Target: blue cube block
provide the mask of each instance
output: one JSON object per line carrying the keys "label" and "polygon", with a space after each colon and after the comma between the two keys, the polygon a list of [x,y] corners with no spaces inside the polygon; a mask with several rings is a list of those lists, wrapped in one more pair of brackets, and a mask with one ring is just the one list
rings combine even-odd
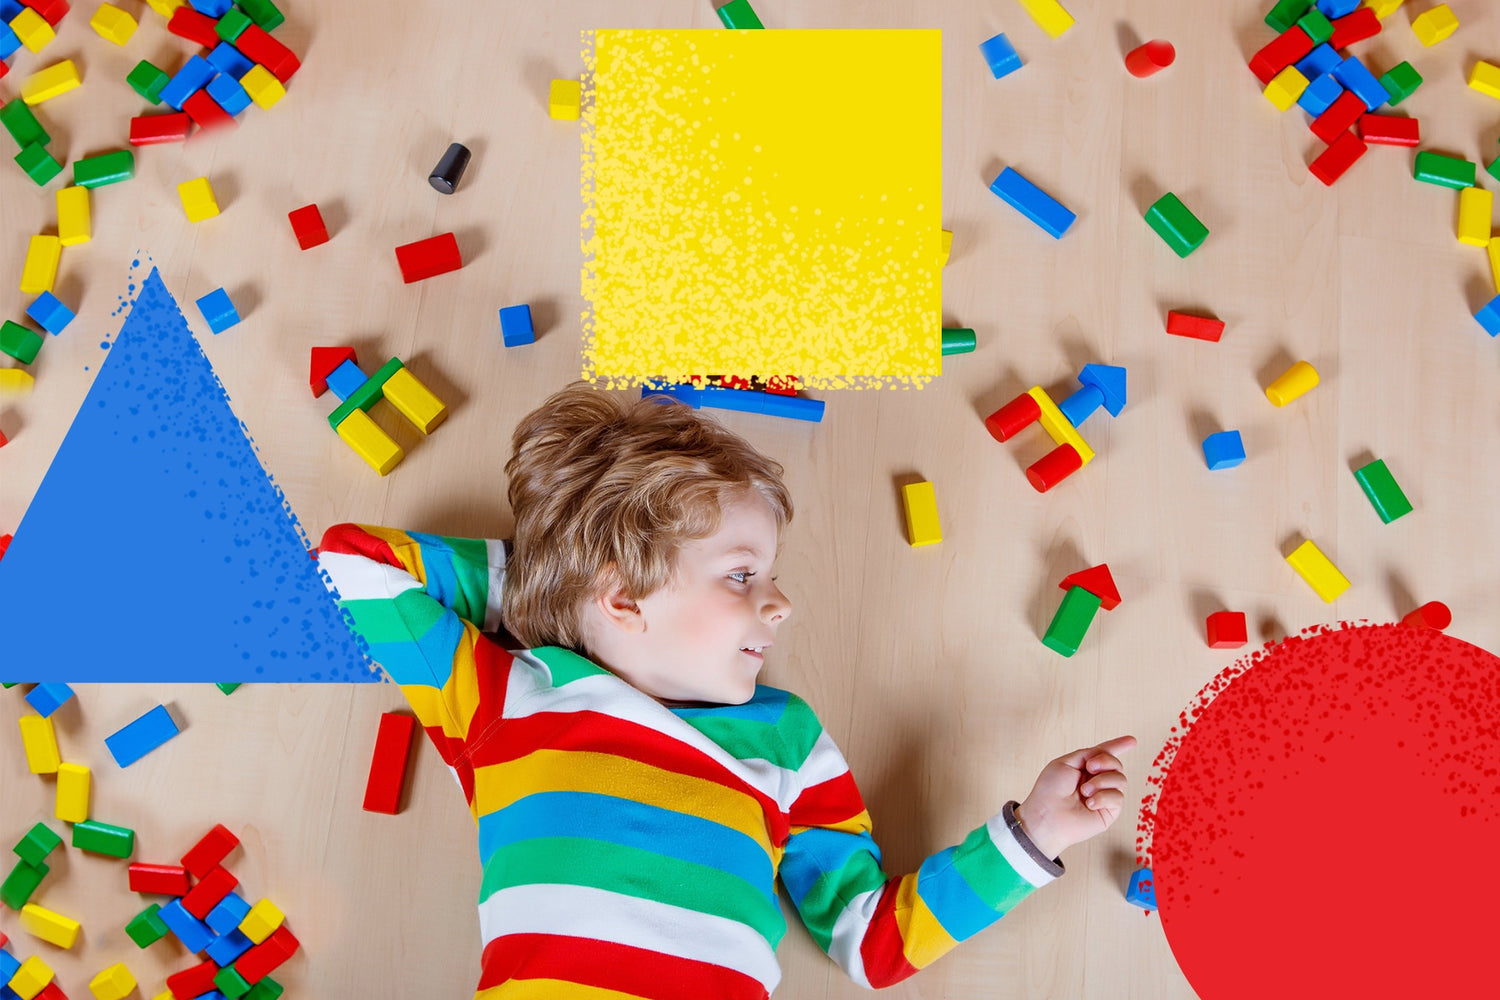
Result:
{"label": "blue cube block", "polygon": [[210,910],[206,918],[207,925],[216,932],[222,935],[238,927],[251,908],[251,904],[236,892],[232,891]]}
{"label": "blue cube block", "polygon": [[17,959],[6,949],[0,947],[0,983],[7,983],[21,967],[21,961]]}
{"label": "blue cube block", "polygon": [[6,22],[0,20],[0,59],[7,58],[18,50],[22,44],[19,38]]}
{"label": "blue cube block", "polygon": [[1080,427],[1084,421],[1104,403],[1103,393],[1097,387],[1086,385],[1081,389],[1075,392],[1058,404],[1058,408],[1065,418],[1076,428]]}
{"label": "blue cube block", "polygon": [[199,12],[209,17],[220,18],[233,6],[232,0],[191,0],[191,6]]}
{"label": "blue cube block", "polygon": [[213,942],[215,936],[206,925],[186,910],[179,897],[158,908],[158,915],[170,930],[189,952],[200,953]]}
{"label": "blue cube block", "polygon": [[1359,7],[1361,0],[1318,0],[1316,6],[1330,20],[1346,16]]}
{"label": "blue cube block", "polygon": [[1309,81],[1329,73],[1343,61],[1343,57],[1327,43],[1322,43],[1313,49],[1311,53],[1295,64],[1295,68]]}
{"label": "blue cube block", "polygon": [[353,361],[346,359],[332,372],[327,376],[326,381],[329,388],[341,401],[345,401],[362,385],[367,381],[367,376]]}
{"label": "blue cube block", "polygon": [[221,72],[212,79],[206,88],[210,97],[229,115],[234,116],[245,110],[252,102],[251,97],[235,78]]}
{"label": "blue cube block", "polygon": [[1389,100],[1389,93],[1384,86],[1357,57],[1350,56],[1331,71],[1335,79],[1362,100],[1369,111],[1373,112]]}
{"label": "blue cube block", "polygon": [[242,932],[237,929],[232,929],[227,933],[219,936],[206,946],[205,951],[206,956],[222,967],[231,965],[235,960],[252,946],[253,942]]}
{"label": "blue cube block", "polygon": [[1475,318],[1491,337],[1495,337],[1500,334],[1500,295],[1497,295],[1475,314]]}
{"label": "blue cube block", "polygon": [[37,684],[26,696],[26,700],[42,717],[50,716],[64,703],[74,696],[73,690],[65,683],[53,682]]}
{"label": "blue cube block", "polygon": [[1022,67],[1022,61],[1006,35],[1003,32],[981,43],[980,50],[994,77],[999,79]]}
{"label": "blue cube block", "polygon": [[1203,441],[1203,451],[1208,466],[1212,471],[1230,468],[1240,465],[1246,457],[1241,436],[1237,430],[1214,433]]}
{"label": "blue cube block", "polygon": [[106,746],[120,767],[128,766],[177,735],[180,729],[165,707],[160,704],[105,739]]}
{"label": "blue cube block", "polygon": [[[8,23],[24,10],[24,5],[17,0],[0,0],[0,21]],[[0,984],[7,981],[5,977],[0,976]]]}
{"label": "blue cube block", "polygon": [[1126,897],[1127,901],[1146,910],[1153,911],[1158,910],[1154,885],[1154,876],[1151,868],[1143,868],[1135,871],[1131,875]]}
{"label": "blue cube block", "polygon": [[1326,74],[1313,79],[1296,102],[1302,109],[1315,118],[1323,114],[1338,98],[1345,90],[1331,75]]}
{"label": "blue cube block", "polygon": [[529,304],[522,304],[499,309],[499,314],[503,341],[506,348],[535,342],[535,337]]}
{"label": "blue cube block", "polygon": [[217,334],[239,323],[240,318],[231,300],[223,288],[219,288],[196,300],[197,305],[213,332]]}
{"label": "blue cube block", "polygon": [[221,42],[206,55],[206,60],[221,74],[227,75],[238,81],[254,66],[254,62],[228,42]]}
{"label": "blue cube block", "polygon": [[45,330],[56,336],[75,318],[75,314],[49,291],[44,291],[26,310],[27,315]]}
{"label": "blue cube block", "polygon": [[990,190],[1055,238],[1061,238],[1077,216],[1048,195],[1011,167],[1005,167],[990,186]]}
{"label": "blue cube block", "polygon": [[207,86],[218,72],[213,65],[201,56],[194,54],[160,91],[160,99],[178,111],[182,110],[182,104],[197,91]]}

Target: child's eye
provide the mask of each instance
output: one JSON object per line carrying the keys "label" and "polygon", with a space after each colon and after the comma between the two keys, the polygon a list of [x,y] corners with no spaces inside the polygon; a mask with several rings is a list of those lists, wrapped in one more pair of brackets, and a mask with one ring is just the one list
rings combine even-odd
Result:
{"label": "child's eye", "polygon": [[740,577],[744,579],[737,579],[736,583],[743,583],[747,582],[748,578],[757,575],[752,571],[734,571],[728,575],[732,578]]}

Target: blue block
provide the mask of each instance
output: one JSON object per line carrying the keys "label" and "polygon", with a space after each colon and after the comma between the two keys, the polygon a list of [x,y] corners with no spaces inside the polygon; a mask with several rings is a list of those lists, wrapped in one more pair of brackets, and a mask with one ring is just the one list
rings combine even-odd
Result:
{"label": "blue block", "polygon": [[218,72],[214,66],[201,56],[194,54],[163,88],[159,98],[178,111],[182,110],[182,104],[197,91],[207,86]]}
{"label": "blue block", "polygon": [[[0,0],[0,20],[7,23],[23,11],[24,5],[17,0]],[[5,977],[0,977],[0,983],[6,982]]]}
{"label": "blue block", "polygon": [[980,50],[994,77],[999,79],[1019,69],[1023,64],[1018,54],[1006,35],[1002,32],[980,44]]}
{"label": "blue block", "polygon": [[1492,338],[1500,334],[1500,295],[1497,295],[1475,314],[1475,318]]}
{"label": "blue block", "polygon": [[252,102],[251,97],[234,77],[221,72],[209,82],[206,89],[211,98],[229,115],[234,116],[245,110]]}
{"label": "blue block", "polygon": [[345,401],[362,385],[367,381],[367,376],[353,361],[346,359],[331,373],[327,377],[326,381],[329,388],[341,401]]}
{"label": "blue block", "polygon": [[701,405],[713,408],[755,413],[814,422],[821,422],[825,406],[824,401],[751,390],[729,389],[717,387],[706,387],[698,391]]}
{"label": "blue block", "polygon": [[16,959],[8,950],[0,947],[0,983],[8,983],[22,964],[20,960]]}
{"label": "blue block", "polygon": [[702,390],[690,384],[660,383],[646,382],[641,388],[641,398],[657,397],[669,397],[665,400],[658,398],[655,401],[664,405],[673,400],[686,404],[696,410],[702,407],[701,394]]}
{"label": "blue block", "polygon": [[504,346],[510,347],[534,343],[535,338],[531,312],[528,303],[499,309],[499,316]]}
{"label": "blue block", "polygon": [[1058,408],[1065,418],[1076,428],[1080,427],[1085,420],[1104,403],[1104,396],[1097,387],[1085,385],[1082,389],[1075,392],[1058,404]]}
{"label": "blue block", "polygon": [[106,746],[120,767],[126,767],[179,734],[178,726],[164,706],[159,705],[115,733],[105,738]]}
{"label": "blue block", "polygon": [[1203,451],[1209,470],[1219,470],[1232,468],[1242,464],[1246,457],[1241,436],[1238,430],[1214,433],[1203,441]]}
{"label": "blue block", "polygon": [[236,892],[231,891],[223,900],[210,910],[206,918],[207,925],[213,930],[221,935],[237,928],[251,908],[251,904]]}
{"label": "blue block", "polygon": [[1126,405],[1127,397],[1126,385],[1127,381],[1127,371],[1124,367],[1091,363],[1084,366],[1078,377],[1081,384],[1098,389],[1102,396],[1103,405],[1112,417],[1117,417]]}
{"label": "blue block", "polygon": [[220,73],[229,76],[238,81],[254,66],[254,62],[240,52],[235,46],[227,42],[221,42],[206,55],[206,60]]}
{"label": "blue block", "polygon": [[990,186],[990,190],[1055,238],[1060,238],[1072,224],[1076,216],[1012,168],[1006,166]]}
{"label": "blue block", "polygon": [[1373,112],[1389,100],[1390,94],[1381,83],[1357,57],[1350,56],[1331,71],[1335,79],[1363,101],[1369,111]]}
{"label": "blue block", "polygon": [[6,22],[0,20],[0,59],[7,58],[18,50],[22,44],[19,38]]}
{"label": "blue block", "polygon": [[200,953],[213,942],[215,936],[204,923],[187,911],[179,898],[159,907],[158,915],[189,952]]}
{"label": "blue block", "polygon": [[75,318],[75,314],[49,291],[44,291],[26,310],[27,315],[45,330],[56,336]]}
{"label": "blue block", "polygon": [[232,928],[229,932],[214,939],[205,949],[206,956],[222,967],[231,965],[235,960],[252,946],[253,942],[242,932]]}
{"label": "blue block", "polygon": [[24,698],[40,715],[47,717],[51,715],[64,703],[74,696],[74,692],[67,684],[59,682],[37,684]]}
{"label": "blue block", "polygon": [[223,288],[219,288],[196,300],[197,305],[213,332],[218,334],[240,322],[240,318],[231,300]]}
{"label": "blue block", "polygon": [[1158,910],[1154,885],[1154,876],[1151,868],[1143,868],[1135,871],[1131,875],[1126,897],[1127,901],[1146,910],[1153,911]]}
{"label": "blue block", "polygon": [[1332,72],[1343,60],[1342,56],[1326,42],[1313,49],[1311,53],[1295,64],[1295,68],[1309,81]]}
{"label": "blue block", "polygon": [[1345,90],[1332,75],[1325,74],[1311,81],[1297,102],[1302,109],[1315,118],[1323,114]]}
{"label": "blue block", "polygon": [[201,13],[216,19],[222,17],[233,5],[232,0],[190,0],[192,7]]}
{"label": "blue block", "polygon": [[1359,7],[1361,0],[1318,0],[1316,7],[1331,20],[1346,16]]}

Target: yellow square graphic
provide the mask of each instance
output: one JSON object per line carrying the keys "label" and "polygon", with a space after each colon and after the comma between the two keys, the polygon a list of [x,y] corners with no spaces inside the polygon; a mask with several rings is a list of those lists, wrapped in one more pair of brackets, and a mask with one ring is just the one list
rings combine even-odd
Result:
{"label": "yellow square graphic", "polygon": [[585,34],[583,120],[584,377],[620,389],[651,378],[687,382],[693,375],[799,376],[807,386],[830,389],[926,384],[941,367],[941,44],[938,30],[711,30],[602,30]]}

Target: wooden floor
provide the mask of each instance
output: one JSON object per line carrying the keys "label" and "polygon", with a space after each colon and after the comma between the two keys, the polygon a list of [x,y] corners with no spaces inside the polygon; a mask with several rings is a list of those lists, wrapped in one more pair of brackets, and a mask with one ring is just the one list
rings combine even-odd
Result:
{"label": "wooden floor", "polygon": [[[929,4],[900,0],[754,1],[766,25],[781,28],[942,28],[944,56],[944,226],[955,234],[944,294],[944,325],[974,327],[980,345],[923,392],[832,393],[821,425],[726,413],[721,419],[785,465],[797,507],[778,575],[797,610],[768,660],[764,679],[804,694],[844,749],[869,803],[889,871],[907,871],[1025,792],[1048,758],[1124,731],[1142,740],[1127,762],[1133,804],[1179,710],[1236,654],[1205,647],[1204,615],[1224,607],[1249,613],[1252,645],[1321,621],[1397,618],[1427,599],[1450,603],[1455,636],[1499,650],[1500,347],[1470,317],[1495,292],[1484,252],[1455,241],[1455,193],[1413,181],[1410,150],[1375,147],[1331,190],[1308,176],[1316,143],[1297,109],[1281,115],[1263,97],[1245,61],[1274,34],[1259,20],[1268,3],[1073,0],[1076,27],[1049,40],[1014,2]],[[34,364],[35,392],[0,402],[0,533],[18,525],[114,336],[132,259],[147,254],[187,313],[266,466],[313,538],[335,521],[360,520],[458,535],[502,537],[511,527],[501,472],[515,420],[579,372],[579,127],[547,117],[548,81],[580,73],[580,29],[716,27],[709,0],[552,0],[546,4],[322,1],[290,5],[278,36],[305,61],[279,107],[250,110],[233,133],[141,151],[134,180],[93,192],[94,240],[64,251],[57,292],[80,317]],[[306,948],[279,977],[295,997],[467,996],[477,978],[477,846],[461,794],[425,745],[400,816],[366,815],[359,806],[379,713],[402,704],[394,687],[244,686],[227,698],[211,686],[84,686],[56,718],[64,757],[94,767],[93,814],[138,830],[137,858],[172,861],[215,822],[239,832],[245,849],[230,860],[247,896],[276,900]],[[1069,874],[890,997],[1191,998],[1158,922],[1122,899],[1134,858],[1134,808],[1106,835],[1064,854]],[[12,98],[33,70],[69,56],[84,69],[84,87],[42,106],[57,155],[73,159],[118,147],[141,102],[122,81],[140,58],[175,67],[188,46],[137,0],[121,0],[144,24],[123,50],[88,29],[94,4],[78,4],[42,54],[19,53],[0,93]],[[1487,0],[1452,0],[1459,34],[1424,50],[1401,9],[1357,52],[1379,72],[1409,58],[1427,82],[1400,110],[1421,118],[1424,146],[1488,163],[1500,150],[1500,103],[1464,86],[1476,57],[1500,61],[1500,12]],[[379,478],[322,425],[330,406],[305,388],[309,347],[345,341],[372,359],[399,355],[452,409],[431,440],[398,435],[409,456],[388,478]],[[126,960],[151,998],[187,957],[176,945],[138,952],[121,930],[143,901],[126,890],[122,863],[66,851],[38,899],[84,922],[83,941],[68,953],[33,939],[5,909],[0,924],[18,954],[40,953],[76,998],[99,969]],[[1099,459],[1047,496],[1033,492],[1022,473],[1047,447],[1033,435],[999,445],[981,419],[1033,383],[1065,395],[1089,361],[1127,366],[1131,401],[1117,420],[1097,416],[1085,427]],[[0,316],[18,320],[30,299],[15,290],[28,237],[56,225],[53,196],[7,165],[0,176]],[[13,719],[28,710],[19,687],[0,696],[0,838],[9,844],[52,811],[53,781],[28,775]],[[1065,574],[1107,560],[1124,597],[1066,661],[1040,644]],[[122,772],[106,755],[102,738],[159,701],[175,705],[187,728],[170,746]],[[1065,238],[1051,240],[986,190],[1002,166],[1011,164],[1079,214]],[[862,996],[795,925],[781,949],[786,998]],[[460,273],[403,286],[391,258],[394,245],[452,229],[467,259]],[[1144,208],[1173,190],[1213,231],[1199,252],[1181,261],[1142,222]],[[1417,509],[1391,526],[1379,523],[1351,473],[1369,458],[1384,458]],[[1354,583],[1337,603],[1325,606],[1283,561],[1303,538],[1313,539]],[[900,485],[919,477],[935,483],[944,540],[917,550],[903,540]],[[1296,359],[1315,364],[1323,383],[1284,410],[1269,405],[1262,389]],[[1124,73],[1122,51],[1155,36],[1177,44],[1177,64],[1148,81]],[[1198,444],[1208,432],[1240,428],[1250,458],[1234,471],[1208,472]],[[449,140],[475,154],[458,194],[439,197],[424,180]],[[1166,336],[1169,308],[1210,311],[1228,323],[1217,345]],[[322,206],[334,239],[305,254],[292,241],[285,213],[314,200]],[[541,336],[525,350],[501,347],[495,309],[529,301]],[[210,176],[224,214],[197,226],[184,221],[174,187]],[[189,302],[224,285],[246,319],[213,337]],[[1026,66],[997,82],[980,58],[979,43],[1005,30]],[[89,575],[82,593],[34,595],[78,605],[81,637],[58,636],[59,657],[109,642],[88,632]],[[153,540],[100,538],[101,560]],[[24,626],[25,609],[7,608],[0,632]]]}

